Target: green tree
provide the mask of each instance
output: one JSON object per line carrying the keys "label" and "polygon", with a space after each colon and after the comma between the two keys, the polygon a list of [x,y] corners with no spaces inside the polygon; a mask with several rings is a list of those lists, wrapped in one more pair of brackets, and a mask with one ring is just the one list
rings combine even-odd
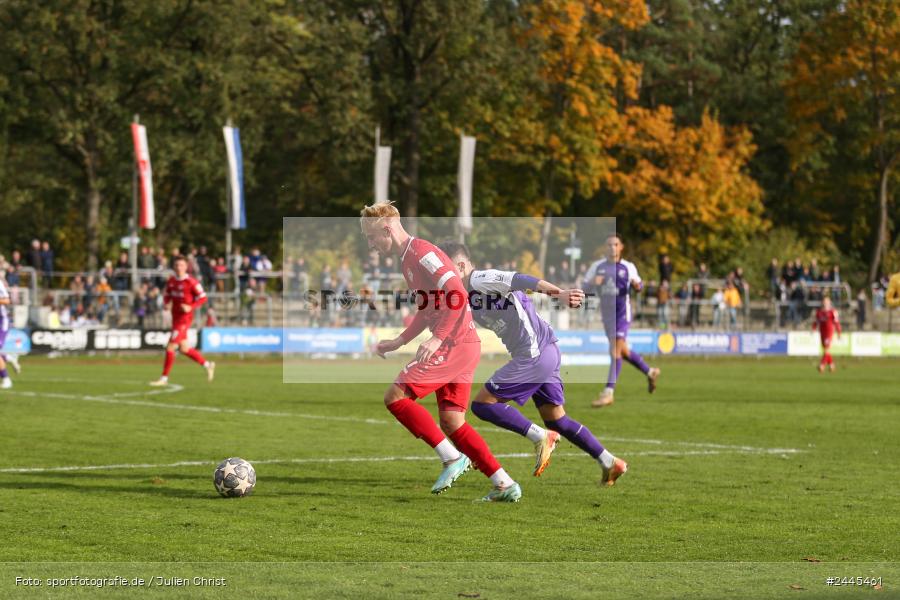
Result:
{"label": "green tree", "polygon": [[[846,196],[851,199],[850,232],[858,239],[867,239],[871,255],[868,280],[874,280],[890,242],[892,185],[896,180],[896,169],[900,159],[900,15],[895,2],[888,0],[850,0],[826,16],[820,29],[805,36],[792,65],[792,77],[785,87],[796,124],[791,140],[793,167],[805,175],[813,187],[830,186],[829,197]],[[874,228],[866,224],[869,218],[875,221]],[[837,181],[846,185],[835,188]]]}

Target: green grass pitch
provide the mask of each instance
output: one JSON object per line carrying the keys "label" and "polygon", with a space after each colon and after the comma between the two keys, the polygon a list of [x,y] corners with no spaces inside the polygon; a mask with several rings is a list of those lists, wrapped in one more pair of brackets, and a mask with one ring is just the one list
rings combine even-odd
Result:
{"label": "green grass pitch", "polygon": [[[143,578],[147,594],[192,598],[237,593],[244,597],[389,598],[404,596],[448,598],[897,598],[900,592],[900,370],[897,360],[842,359],[836,374],[818,375],[811,359],[662,359],[653,361],[664,369],[657,394],[647,395],[644,377],[626,365],[613,407],[596,411],[588,406],[598,386],[568,386],[568,414],[589,426],[611,451],[629,461],[630,470],[614,488],[598,488],[598,465],[564,441],[543,477],[531,478],[531,444],[470,417],[525,493],[517,505],[473,505],[490,487],[480,472],[469,472],[443,497],[428,493],[439,468],[431,450],[396,424],[381,402],[385,384],[284,385],[278,359],[220,359],[216,382],[207,385],[201,368],[180,357],[171,378],[176,386],[159,394],[144,384],[158,375],[161,358],[25,358],[13,390],[0,391],[0,597],[95,597],[97,589],[72,585],[49,588],[49,578],[88,577]],[[219,499],[212,485],[213,466],[228,455],[253,461],[259,477],[255,495],[242,499]],[[826,577],[882,577],[881,586],[826,586]],[[322,362],[322,372],[338,381],[356,362]],[[226,578],[227,588],[193,584],[194,577]],[[133,597],[133,588],[105,587],[103,597]],[[17,584],[16,577],[40,579],[41,587]],[[378,363],[392,372],[401,366],[397,360]],[[482,365],[482,379],[497,362]]]}

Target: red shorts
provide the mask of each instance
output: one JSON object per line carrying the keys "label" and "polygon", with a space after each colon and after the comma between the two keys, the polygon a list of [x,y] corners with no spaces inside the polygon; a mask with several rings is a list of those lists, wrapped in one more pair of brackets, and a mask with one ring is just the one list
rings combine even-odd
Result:
{"label": "red shorts", "polygon": [[188,331],[192,324],[192,320],[179,319],[173,322],[173,329],[168,343],[174,343],[178,344],[188,339]]}
{"label": "red shorts", "polygon": [[829,349],[832,343],[832,336],[821,336],[821,344],[824,349]]}
{"label": "red shorts", "polygon": [[467,342],[452,346],[441,346],[427,362],[423,363],[414,360],[407,364],[395,380],[395,384],[405,389],[414,398],[422,398],[433,392],[436,394],[439,410],[465,412],[468,408],[474,373],[481,356],[481,342]]}

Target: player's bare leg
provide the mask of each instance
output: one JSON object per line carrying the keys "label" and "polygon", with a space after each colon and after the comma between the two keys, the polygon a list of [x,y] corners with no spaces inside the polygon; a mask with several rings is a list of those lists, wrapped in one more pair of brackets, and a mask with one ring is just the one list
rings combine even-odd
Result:
{"label": "player's bare leg", "polygon": [[481,419],[523,436],[533,443],[535,448],[535,464],[533,476],[540,476],[549,464],[551,456],[556,447],[560,436],[557,432],[539,427],[527,418],[511,404],[502,402],[485,388],[481,388],[472,405],[472,412]]}
{"label": "player's bare leg", "polygon": [[450,442],[438,426],[429,412],[417,402],[410,391],[394,383],[385,391],[384,398],[385,406],[404,427],[417,438],[422,439],[436,452],[444,468],[430,491],[435,494],[441,494],[450,488],[456,480],[470,468],[472,462]]}
{"label": "player's bare leg", "polygon": [[648,389],[649,393],[653,393],[657,387],[657,381],[661,373],[661,369],[657,368],[650,368],[648,375]]}
{"label": "player's bare leg", "polygon": [[6,362],[4,359],[4,355],[0,354],[0,389],[9,389],[13,387],[12,381],[8,373],[6,366]]}
{"label": "player's bare leg", "polygon": [[491,452],[487,444],[479,434],[465,421],[465,412],[461,409],[441,408],[439,412],[440,424],[441,429],[465,455],[472,459],[474,466],[488,477],[493,485],[493,489],[479,501],[487,502],[518,502],[522,495],[520,486],[505,472]]}
{"label": "player's bare leg", "polygon": [[656,390],[657,384],[657,380],[660,374],[660,369],[656,368],[650,368],[644,360],[642,356],[636,352],[634,352],[629,348],[625,339],[618,338],[617,341],[618,352],[621,357],[643,373],[647,377],[648,383],[648,392],[652,394]]}
{"label": "player's bare leg", "polygon": [[2,356],[8,364],[13,370],[16,374],[21,374],[21,366],[17,356],[18,355],[12,354]]}
{"label": "player's bare leg", "polygon": [[610,344],[610,367],[607,384],[603,391],[600,394],[592,403],[592,407],[597,408],[602,408],[610,405],[614,403],[614,390],[621,371],[622,359],[621,348],[619,344],[619,340],[615,340],[615,342]]}
{"label": "player's bare leg", "polygon": [[628,466],[625,461],[612,455],[597,439],[587,427],[567,416],[563,406],[549,403],[538,405],[538,409],[545,424],[549,429],[559,432],[562,436],[595,459],[600,466],[602,474],[601,479],[601,485],[608,486],[613,486],[618,478],[627,471]]}

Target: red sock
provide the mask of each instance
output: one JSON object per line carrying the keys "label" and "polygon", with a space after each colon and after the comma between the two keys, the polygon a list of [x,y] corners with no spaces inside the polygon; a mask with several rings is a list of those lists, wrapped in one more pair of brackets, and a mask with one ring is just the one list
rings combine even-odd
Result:
{"label": "red sock", "polygon": [[184,353],[185,355],[201,365],[205,364],[206,360],[198,350],[194,348],[190,348],[187,352]]}
{"label": "red sock", "polygon": [[402,425],[408,429],[416,438],[422,439],[433,448],[446,438],[429,412],[411,398],[404,398],[387,405],[388,409]]}
{"label": "red sock", "polygon": [[833,358],[830,353],[826,352],[824,356],[824,362],[829,365],[833,365]]}
{"label": "red sock", "polygon": [[170,372],[175,360],[175,352],[173,351],[166,350],[164,363],[163,376],[167,377]]}
{"label": "red sock", "polygon": [[459,450],[469,457],[480,471],[489,477],[502,467],[501,466],[491,452],[487,444],[479,434],[467,423],[466,423],[450,435],[450,439]]}

